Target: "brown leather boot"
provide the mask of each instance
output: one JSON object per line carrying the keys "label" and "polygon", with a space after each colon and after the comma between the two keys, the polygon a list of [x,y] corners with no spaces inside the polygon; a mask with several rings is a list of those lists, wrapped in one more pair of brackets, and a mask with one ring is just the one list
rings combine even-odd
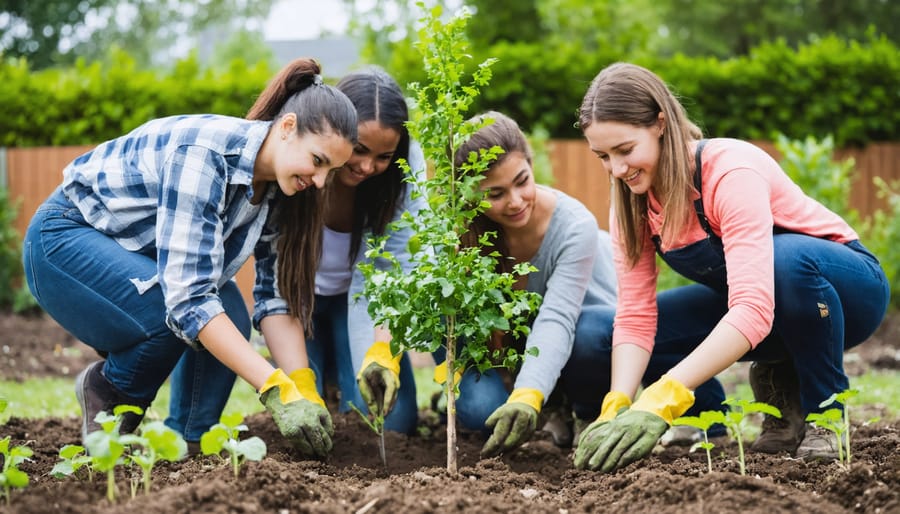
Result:
{"label": "brown leather boot", "polygon": [[800,402],[799,383],[792,361],[783,361],[774,363],[752,362],[749,373],[749,380],[756,401],[766,403],[780,409],[782,418],[765,415],[760,436],[750,446],[751,451],[774,454],[783,452],[794,453],[804,437],[806,426]]}
{"label": "brown leather boot", "polygon": [[[130,405],[137,406],[145,410],[149,406],[148,402],[144,402],[133,399],[119,392],[106,378],[102,372],[104,361],[96,361],[85,368],[76,378],[75,390],[77,399],[82,409],[82,424],[81,429],[82,441],[86,440],[88,433],[103,429],[94,419],[99,412],[105,411],[111,414],[116,405]],[[126,412],[122,417],[119,433],[123,434],[133,432],[138,426],[144,416]]]}

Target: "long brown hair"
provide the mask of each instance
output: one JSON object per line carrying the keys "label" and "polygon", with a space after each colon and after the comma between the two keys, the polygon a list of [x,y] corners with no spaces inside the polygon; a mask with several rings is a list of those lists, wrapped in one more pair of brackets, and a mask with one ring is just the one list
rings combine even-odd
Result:
{"label": "long brown hair", "polygon": [[356,108],[358,122],[376,121],[383,126],[394,130],[401,136],[391,162],[383,173],[370,177],[357,186],[353,209],[351,242],[348,258],[352,263],[361,247],[363,230],[370,228],[375,235],[382,235],[391,219],[401,194],[406,186],[403,170],[398,163],[399,159],[409,160],[410,137],[406,124],[409,118],[407,104],[399,84],[381,68],[373,66],[347,75],[338,82],[336,87],[348,97]]}
{"label": "long brown hair", "polygon": [[[467,160],[470,153],[488,149],[498,146],[504,151],[495,160],[490,162],[486,172],[503,162],[512,152],[519,152],[524,155],[528,164],[532,164],[533,152],[525,136],[516,122],[506,115],[496,111],[488,111],[471,119],[488,118],[494,119],[493,123],[482,128],[471,135],[469,139],[458,148],[454,156],[455,167],[459,167]],[[488,218],[486,214],[480,213],[472,221],[467,232],[461,236],[461,244],[466,247],[474,247],[479,245],[479,239],[487,232],[497,233],[492,246],[482,247],[482,253],[487,254],[497,250],[503,258],[498,259],[497,272],[508,272],[512,269],[508,257],[509,251],[502,226]]]}
{"label": "long brown hair", "polygon": [[[356,110],[348,98],[337,89],[321,82],[320,65],[314,59],[299,58],[286,65],[270,82],[247,113],[247,119],[273,121],[288,113],[294,113],[297,118],[297,133],[301,135],[308,133],[321,134],[331,131],[355,144],[357,137],[357,123]],[[315,188],[309,188],[290,197],[278,192],[277,222],[279,233],[277,246],[278,278],[278,289],[288,306],[289,312],[300,319],[307,336],[311,335],[315,293],[315,275],[321,253],[323,222],[321,203],[322,192]]]}
{"label": "long brown hair", "polygon": [[[618,122],[640,127],[650,127],[658,123],[660,112],[664,118],[664,130],[660,138],[660,154],[654,187],[654,192],[662,204],[665,214],[665,220],[661,229],[661,238],[666,245],[685,230],[694,215],[693,197],[696,193],[693,183],[693,159],[688,146],[691,141],[702,138],[701,130],[689,120],[683,106],[659,77],[645,68],[630,63],[616,63],[605,68],[594,78],[584,97],[579,114],[579,126],[583,132],[594,122]],[[635,195],[623,181],[615,180],[613,187],[613,203],[617,218],[619,233],[625,244],[625,252],[631,265],[636,264],[642,251],[644,236],[647,230],[647,195]]]}

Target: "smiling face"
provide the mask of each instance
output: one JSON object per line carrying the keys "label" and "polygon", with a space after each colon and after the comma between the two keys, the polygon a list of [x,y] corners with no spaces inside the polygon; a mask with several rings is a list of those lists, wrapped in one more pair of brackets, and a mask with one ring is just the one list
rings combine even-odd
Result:
{"label": "smiling face", "polygon": [[485,211],[485,215],[491,220],[507,229],[521,228],[528,224],[534,211],[536,195],[536,187],[533,177],[532,167],[523,153],[516,151],[505,155],[503,160],[491,167],[480,184],[481,189],[488,192],[487,200],[492,206]]}
{"label": "smiling face", "polygon": [[661,148],[660,141],[664,126],[661,114],[660,121],[649,127],[642,127],[619,122],[605,121],[594,121],[583,131],[592,151],[601,159],[605,170],[613,177],[624,182],[635,195],[645,194],[654,187]]}
{"label": "smiling face", "polygon": [[287,114],[273,128],[268,139],[274,143],[269,169],[257,176],[258,180],[275,180],[285,195],[291,196],[310,187],[323,188],[329,173],[341,167],[349,158],[352,152],[352,143],[345,138],[329,130],[321,134],[311,133],[297,134],[294,114]]}
{"label": "smiling face", "polygon": [[401,137],[399,131],[387,127],[375,120],[370,120],[358,124],[358,142],[346,163],[337,173],[336,179],[348,187],[355,187],[367,179],[384,173],[392,161]]}

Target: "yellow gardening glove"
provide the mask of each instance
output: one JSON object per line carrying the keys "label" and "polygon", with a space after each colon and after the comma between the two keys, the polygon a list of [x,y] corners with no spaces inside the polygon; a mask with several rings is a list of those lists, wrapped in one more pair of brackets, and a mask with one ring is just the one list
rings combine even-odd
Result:
{"label": "yellow gardening glove", "polygon": [[366,353],[361,366],[361,370],[357,376],[357,381],[361,396],[366,403],[370,413],[376,415],[387,416],[392,409],[396,402],[400,386],[400,363],[402,355],[392,356],[389,343],[382,341],[378,341],[373,344]]}
{"label": "yellow gardening glove", "polygon": [[537,419],[543,403],[543,395],[539,390],[528,388],[516,388],[512,392],[504,405],[495,410],[484,424],[493,430],[491,435],[481,451],[482,457],[490,457],[513,450],[528,440],[536,429]]}
{"label": "yellow gardening glove", "polygon": [[631,399],[624,393],[617,391],[610,391],[605,396],[602,405],[600,414],[596,421],[608,421],[616,417],[622,409],[627,409],[631,404]]}
{"label": "yellow gardening glove", "polygon": [[617,391],[609,391],[604,397],[601,408],[601,412],[597,419],[591,423],[584,429],[580,435],[576,446],[581,446],[583,441],[587,442],[591,439],[597,439],[599,434],[597,431],[600,427],[616,417],[620,413],[627,409],[631,404],[630,398],[624,393]]}
{"label": "yellow gardening glove", "polygon": [[668,375],[663,375],[658,381],[646,388],[635,403],[627,410],[607,422],[599,423],[590,433],[582,436],[575,454],[575,466],[605,472],[616,470],[644,457],[649,453],[674,419],[684,413],[694,403],[694,394],[682,384]]}
{"label": "yellow gardening glove", "polygon": [[[433,378],[435,382],[441,385],[445,384],[447,380],[447,362],[446,360],[441,363],[436,365],[434,369],[434,373]],[[454,371],[454,377],[452,385],[455,386],[460,382],[463,373],[459,370]]]}
{"label": "yellow gardening glove", "polygon": [[664,419],[669,426],[675,418],[679,417],[694,404],[694,393],[678,381],[667,375],[663,375],[660,379],[646,388],[635,403],[631,406],[631,410],[650,412]]}
{"label": "yellow gardening glove", "polygon": [[[330,452],[332,445],[333,426],[331,418],[323,402],[319,404],[301,394],[293,380],[280,369],[276,369],[267,379],[259,391],[261,401],[273,418],[281,433],[299,450],[306,456],[315,457],[324,457]],[[315,384],[315,375],[310,369],[306,378],[301,377],[306,386],[310,377]],[[317,392],[315,396],[321,402]]]}
{"label": "yellow gardening glove", "polygon": [[295,370],[288,375],[295,385],[299,393],[305,398],[326,408],[325,402],[319,394],[317,389],[315,372],[310,368],[300,368]]}

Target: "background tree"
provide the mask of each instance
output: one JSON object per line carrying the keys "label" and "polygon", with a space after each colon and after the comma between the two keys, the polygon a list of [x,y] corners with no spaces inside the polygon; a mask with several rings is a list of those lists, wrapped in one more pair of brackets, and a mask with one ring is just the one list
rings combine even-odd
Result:
{"label": "background tree", "polygon": [[832,34],[850,40],[866,40],[870,34],[883,35],[895,43],[900,42],[900,3],[894,0],[862,0],[846,1],[824,0],[733,0],[726,2],[718,0],[667,0],[654,3],[660,23],[656,46],[662,56],[680,53],[696,56],[712,56],[723,58],[748,54],[751,49],[765,42],[783,38],[791,47]]}
{"label": "background tree", "polygon": [[113,46],[125,50],[143,67],[168,63],[174,53],[185,53],[196,45],[199,36],[204,30],[218,28],[227,31],[244,29],[259,31],[270,10],[273,0],[128,0],[0,0],[0,48],[6,57],[26,57],[33,69],[40,69],[56,65],[70,64],[80,57],[88,61],[103,60]]}

